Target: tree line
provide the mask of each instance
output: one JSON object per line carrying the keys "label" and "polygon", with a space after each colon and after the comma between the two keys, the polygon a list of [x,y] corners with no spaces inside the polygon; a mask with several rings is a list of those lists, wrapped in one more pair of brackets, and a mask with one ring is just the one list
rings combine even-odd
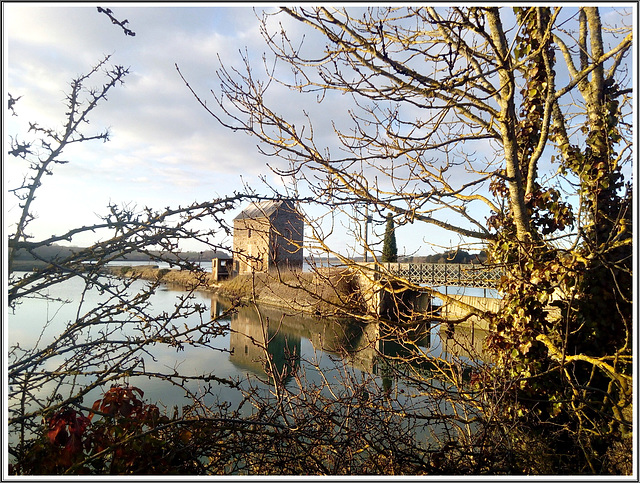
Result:
{"label": "tree line", "polygon": [[[226,258],[230,256],[225,252],[216,250],[190,251],[185,251],[178,253],[167,253],[157,250],[142,251],[138,250],[130,253],[124,253],[119,257],[117,253],[113,253],[114,261],[142,261],[165,260],[177,260],[181,259],[193,261],[206,261],[215,258]],[[44,264],[57,260],[64,260],[73,255],[87,250],[87,247],[76,247],[53,244],[46,246],[38,246],[31,250],[24,248],[15,250],[12,256],[15,261],[23,261],[28,262],[39,261]]]}
{"label": "tree line", "polygon": [[398,261],[402,263],[447,263],[464,264],[483,263],[487,261],[487,255],[486,251],[482,250],[476,253],[470,253],[465,250],[448,250],[443,252],[425,256],[399,257]]}

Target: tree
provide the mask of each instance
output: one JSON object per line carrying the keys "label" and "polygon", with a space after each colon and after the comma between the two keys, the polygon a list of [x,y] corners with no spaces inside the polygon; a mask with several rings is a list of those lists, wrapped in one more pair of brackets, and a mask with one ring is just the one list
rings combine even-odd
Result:
{"label": "tree", "polygon": [[[74,315],[62,321],[62,328],[30,345],[18,340],[8,348],[7,367],[8,392],[7,397],[10,467],[11,474],[155,474],[302,473],[335,474],[427,471],[430,457],[415,444],[413,429],[424,423],[395,410],[401,402],[367,375],[360,381],[347,371],[339,388],[324,384],[313,386],[303,379],[305,374],[295,373],[295,387],[286,387],[287,377],[271,359],[266,341],[252,340],[265,354],[265,371],[272,384],[266,394],[250,386],[238,408],[225,402],[209,404],[204,398],[215,395],[218,384],[238,388],[239,381],[218,377],[214,368],[190,375],[155,360],[153,346],[163,346],[177,352],[190,345],[217,351],[211,341],[231,331],[226,318],[238,308],[235,299],[223,313],[209,314],[207,307],[194,301],[193,292],[207,283],[207,276],[178,248],[181,238],[197,239],[215,250],[225,248],[212,241],[217,232],[229,229],[222,216],[240,201],[266,199],[255,195],[232,194],[219,199],[172,208],[138,210],[111,204],[95,223],[43,238],[34,238],[32,229],[37,220],[33,210],[43,182],[56,179],[56,166],[67,161],[60,156],[73,144],[108,140],[108,131],[92,134],[86,132],[90,116],[106,99],[109,92],[123,82],[128,70],[118,66],[108,67],[109,57],[71,82],[65,103],[66,114],[61,131],[30,122],[28,132],[12,138],[9,154],[27,161],[30,171],[23,184],[10,190],[20,199],[20,212],[8,236],[9,256],[8,302],[12,311],[26,308],[29,297],[44,298],[52,302],[74,304]],[[147,282],[121,277],[107,269],[110,262],[135,252],[193,273],[194,282],[166,313],[153,309],[153,296],[162,279]],[[157,405],[143,401],[143,389],[129,385],[133,379],[162,381],[184,391],[185,405],[181,414],[163,415]],[[96,233],[99,241],[89,247],[60,250],[53,257],[47,248],[87,231]],[[52,300],[47,291],[69,280],[78,281],[78,290],[70,301]],[[21,251],[41,262],[42,267],[28,272],[13,269]],[[98,9],[131,36],[132,32],[107,9]],[[435,391],[433,408],[448,397],[447,391]],[[205,217],[214,228],[197,230],[193,225]],[[19,116],[19,98],[9,97],[10,109]],[[245,404],[256,408],[246,417],[240,411]],[[102,296],[96,304],[88,299],[92,292]],[[101,87],[89,87],[90,83],[103,80]],[[335,286],[346,281],[340,272]],[[100,389],[100,399],[89,399]],[[323,371],[316,362],[314,374]],[[260,328],[266,332],[267,320]]]}
{"label": "tree", "polygon": [[393,217],[392,213],[388,213],[387,218],[384,236],[381,262],[390,262],[394,263],[397,262],[397,245],[396,241]]}
{"label": "tree", "polygon": [[[13,439],[9,449],[10,456],[28,473],[36,467],[25,463],[34,448],[33,435],[39,433],[43,419],[53,425],[56,419],[77,429],[84,429],[84,419],[72,417],[78,410],[86,410],[82,399],[97,388],[118,384],[140,375],[181,384],[189,380],[200,380],[205,384],[223,384],[235,386],[235,382],[218,378],[213,374],[179,374],[174,371],[158,371],[145,365],[144,357],[152,346],[159,344],[179,350],[187,343],[209,348],[212,338],[228,329],[227,324],[207,315],[207,308],[193,301],[194,290],[207,283],[206,272],[185,258],[179,247],[181,238],[198,238],[213,248],[223,248],[210,241],[217,231],[228,229],[221,216],[240,199],[240,195],[158,211],[149,207],[137,212],[129,207],[109,206],[107,214],[94,224],[83,226],[43,239],[35,239],[30,233],[30,225],[37,222],[33,209],[39,189],[57,165],[68,162],[60,156],[73,144],[108,140],[108,132],[90,134],[85,132],[91,114],[106,98],[111,89],[122,83],[128,71],[120,66],[108,67],[108,56],[91,69],[71,82],[66,101],[66,118],[61,131],[31,122],[26,142],[13,136],[9,154],[28,161],[32,175],[26,177],[22,185],[11,190],[19,199],[21,212],[8,237],[8,275],[7,298],[10,310],[22,310],[22,303],[32,298],[43,298],[59,304],[72,303],[77,308],[75,316],[66,322],[62,331],[40,338],[32,347],[19,340],[8,348],[8,427]],[[172,313],[156,313],[150,303],[161,280],[138,286],[136,279],[123,279],[110,273],[106,268],[108,263],[122,256],[140,251],[157,261],[165,261],[194,272],[194,285],[177,300]],[[62,252],[56,257],[47,257],[44,248],[61,241],[72,241],[76,235],[89,231],[97,233],[100,241],[91,246]],[[48,295],[49,288],[73,279],[80,282],[78,294],[70,301],[58,300]],[[26,272],[13,270],[14,259],[19,249],[35,259],[45,262],[41,268]],[[212,231],[193,229],[194,223],[204,218],[219,221]],[[100,300],[94,305],[88,301],[90,292],[100,294]],[[87,87],[89,83],[101,78],[106,79],[101,87]],[[201,317],[199,323],[188,325],[184,322],[194,315]],[[43,333],[54,318],[43,320]]]}
{"label": "tree", "polygon": [[[497,356],[501,382],[511,395],[502,417],[528,425],[554,448],[581,448],[574,457],[556,463],[588,472],[602,472],[607,464],[603,449],[630,433],[632,271],[631,190],[626,175],[632,155],[630,78],[627,59],[632,47],[632,30],[620,15],[621,27],[606,27],[598,7],[514,7],[431,7],[343,9],[284,7],[275,14],[306,27],[313,40],[295,39],[273,23],[271,14],[263,13],[262,31],[274,63],[267,73],[270,82],[261,82],[247,55],[244,72],[221,66],[215,108],[194,93],[203,106],[224,126],[256,136],[262,152],[285,160],[288,166],[272,165],[274,172],[289,179],[292,191],[309,191],[316,200],[340,210],[347,206],[367,206],[393,213],[398,224],[421,222],[441,227],[468,240],[481,240],[491,263],[507,270],[500,289],[504,295],[504,311],[480,314],[492,324],[489,346]],[[350,95],[353,102],[345,112],[352,125],[336,121],[331,125],[338,151],[325,142],[322,120],[303,113],[303,118],[290,119],[268,101],[275,85],[324,100],[336,92]],[[318,245],[329,250],[318,227]]]}

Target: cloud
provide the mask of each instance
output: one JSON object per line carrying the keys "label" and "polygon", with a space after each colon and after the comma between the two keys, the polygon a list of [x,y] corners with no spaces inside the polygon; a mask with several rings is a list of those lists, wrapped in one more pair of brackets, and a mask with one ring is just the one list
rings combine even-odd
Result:
{"label": "cloud", "polygon": [[[47,179],[36,204],[41,216],[33,225],[36,236],[47,236],[95,220],[95,213],[103,213],[107,203],[135,203],[139,206],[161,207],[201,201],[243,190],[244,182],[259,191],[268,192],[258,179],[264,175],[273,186],[282,189],[281,180],[270,172],[268,166],[286,167],[284,159],[259,155],[256,138],[222,127],[199,105],[180,78],[175,68],[176,62],[191,86],[210,105],[215,102],[210,91],[219,91],[220,82],[216,75],[220,58],[228,68],[243,68],[240,52],[246,47],[256,76],[263,73],[262,53],[268,51],[260,32],[258,19],[250,7],[177,6],[171,5],[134,6],[124,3],[112,6],[117,19],[128,19],[136,37],[128,37],[93,6],[66,4],[16,4],[4,5],[7,46],[6,74],[7,88],[14,96],[23,95],[16,108],[21,117],[8,119],[7,133],[23,132],[27,121],[37,121],[44,125],[61,127],[65,112],[64,99],[70,80],[88,69],[107,54],[112,55],[111,62],[131,68],[124,84],[111,91],[108,101],[91,114],[87,134],[109,128],[111,136],[109,143],[88,143],[65,151],[65,157],[71,163],[56,168],[53,177]],[[302,111],[308,112],[313,124],[315,140],[319,149],[330,148],[333,156],[343,156],[337,147],[332,124],[350,125],[345,112],[352,102],[350,96],[333,91],[318,105],[315,93],[300,95],[274,82],[265,97],[269,105],[300,128],[308,122]],[[311,58],[322,52],[326,40],[284,14],[268,17],[273,32],[279,32],[281,27],[294,42],[305,36],[305,50]],[[10,185],[14,186],[26,172],[26,164],[12,159],[6,166]],[[280,62],[277,75],[291,80],[290,67]],[[336,236],[344,238],[344,229]]]}
{"label": "cloud", "polygon": [[[32,227],[42,226],[43,236],[62,231],[69,225],[86,223],[95,213],[104,211],[106,202],[136,200],[139,205],[163,203],[159,206],[185,204],[242,189],[240,174],[250,178],[264,171],[264,163],[256,153],[255,145],[219,126],[195,101],[175,70],[176,61],[183,67],[196,87],[206,94],[213,85],[218,53],[236,53],[238,48],[261,41],[255,17],[250,8],[182,7],[112,7],[118,19],[127,18],[137,37],[128,37],[93,7],[62,5],[11,5],[5,7],[7,33],[7,89],[15,96],[24,95],[16,107],[20,115],[7,126],[9,133],[25,132],[28,121],[37,121],[44,126],[61,128],[65,113],[64,98],[71,79],[86,71],[106,54],[113,54],[110,61],[131,67],[124,86],[113,89],[108,101],[91,114],[87,134],[110,128],[112,141],[105,144],[92,142],[65,151],[70,164],[57,168],[42,189],[37,203],[42,215]],[[15,186],[28,170],[26,164],[12,159],[7,166],[11,186]]]}

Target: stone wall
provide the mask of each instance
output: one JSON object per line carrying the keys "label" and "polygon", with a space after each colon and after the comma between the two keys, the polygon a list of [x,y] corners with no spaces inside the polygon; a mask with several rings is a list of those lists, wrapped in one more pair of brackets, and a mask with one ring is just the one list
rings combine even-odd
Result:
{"label": "stone wall", "polygon": [[303,239],[304,222],[294,210],[284,204],[267,217],[234,219],[233,249],[235,261],[234,270],[239,274],[255,272],[265,272],[277,267],[284,269],[302,270],[303,261],[303,251],[302,247]]}
{"label": "stone wall", "polygon": [[270,221],[266,218],[261,218],[257,219],[242,219],[234,221],[233,247],[234,259],[234,271],[239,274],[267,271],[269,266],[270,228]]}
{"label": "stone wall", "polygon": [[[466,304],[481,310],[497,313],[502,307],[502,299],[496,298],[489,298],[465,295],[448,295],[462,303],[459,305],[454,302],[448,304],[444,304],[442,308],[442,316],[446,318],[454,320],[465,316],[470,312],[462,304]],[[488,324],[485,320],[473,315],[463,323],[466,325],[476,327],[484,330],[488,330]]]}

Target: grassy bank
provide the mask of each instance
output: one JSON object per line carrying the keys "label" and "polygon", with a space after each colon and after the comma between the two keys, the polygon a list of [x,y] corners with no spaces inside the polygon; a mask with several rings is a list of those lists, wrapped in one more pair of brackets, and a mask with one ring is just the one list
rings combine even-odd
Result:
{"label": "grassy bank", "polygon": [[203,272],[195,272],[182,270],[163,268],[162,269],[148,265],[140,265],[136,266],[120,266],[108,267],[107,271],[113,275],[122,277],[135,278],[154,281],[161,281],[164,283],[181,285],[188,289],[196,289],[194,288],[208,289],[212,288],[212,277],[211,273]]}
{"label": "grassy bank", "polygon": [[314,273],[304,272],[287,272],[257,273],[237,276],[231,279],[218,282],[214,281],[210,273],[201,273],[182,270],[161,269],[146,265],[130,266],[109,267],[109,272],[116,276],[136,278],[180,285],[188,289],[199,289],[208,290],[225,297],[281,307],[321,316],[343,316],[361,310],[359,291],[352,275],[347,269],[324,269]]}
{"label": "grassy bank", "polygon": [[361,311],[360,297],[357,285],[351,273],[346,269],[324,269],[317,272],[289,272],[259,273],[238,276],[226,281],[220,282],[215,289],[218,293],[227,297],[255,301],[263,304],[274,305],[321,316],[342,316]]}

